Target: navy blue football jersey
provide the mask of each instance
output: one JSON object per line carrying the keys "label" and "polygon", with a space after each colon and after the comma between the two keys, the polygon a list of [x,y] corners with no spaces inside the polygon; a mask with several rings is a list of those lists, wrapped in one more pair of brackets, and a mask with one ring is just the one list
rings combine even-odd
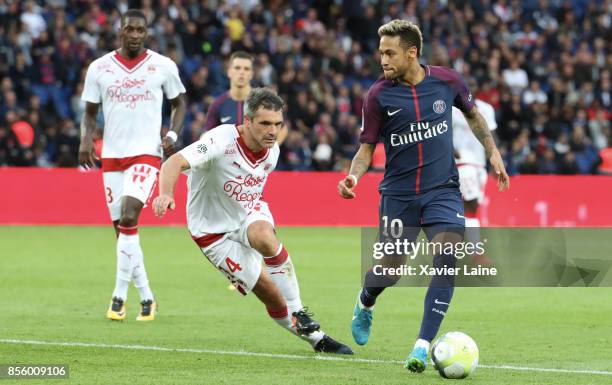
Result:
{"label": "navy blue football jersey", "polygon": [[227,91],[215,99],[209,108],[207,113],[206,122],[204,126],[204,132],[208,131],[222,124],[232,124],[239,125],[243,123],[243,115],[244,101],[237,101],[231,98],[229,91]]}
{"label": "navy blue football jersey", "polygon": [[379,188],[381,193],[393,195],[413,195],[423,193],[439,187],[458,186],[458,175],[453,154],[452,113],[452,105],[467,113],[474,107],[474,100],[463,78],[454,70],[445,67],[425,65],[425,78],[414,87],[397,81],[380,78],[370,87],[363,107],[363,128],[360,138],[360,143],[384,143],[386,158],[385,174]]}

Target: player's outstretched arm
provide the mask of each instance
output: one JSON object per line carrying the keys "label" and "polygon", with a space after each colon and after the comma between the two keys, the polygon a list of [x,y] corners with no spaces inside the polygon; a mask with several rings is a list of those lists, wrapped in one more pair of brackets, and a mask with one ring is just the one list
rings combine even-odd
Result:
{"label": "player's outstretched arm", "polygon": [[156,216],[163,217],[168,209],[172,210],[175,208],[174,195],[174,191],[176,183],[181,172],[190,168],[189,162],[180,154],[178,153],[173,155],[165,162],[162,165],[159,177],[159,195],[153,200],[153,210]]}
{"label": "player's outstretched arm", "polygon": [[172,155],[176,152],[175,143],[183,127],[186,113],[186,103],[184,94],[180,94],[175,98],[170,100],[171,108],[171,118],[170,127],[168,132],[162,141],[162,148],[165,156],[168,157]]}
{"label": "player's outstretched arm", "polygon": [[79,148],[79,164],[83,165],[86,168],[91,168],[95,167],[95,161],[97,158],[94,151],[93,140],[93,134],[97,126],[96,122],[99,106],[99,104],[88,102],[86,102],[85,111],[81,123],[81,142]]}
{"label": "player's outstretched arm", "polygon": [[348,175],[338,183],[338,190],[341,197],[347,199],[351,199],[356,196],[353,190],[356,186],[358,181],[369,169],[376,144],[366,143],[362,143],[351,163],[351,167]]}
{"label": "player's outstretched arm", "polygon": [[503,160],[492,135],[483,116],[478,111],[475,106],[470,112],[464,113],[464,115],[473,133],[483,146],[485,148],[486,154],[497,177],[498,181],[498,187],[499,191],[503,191],[509,188],[509,177],[505,169]]}

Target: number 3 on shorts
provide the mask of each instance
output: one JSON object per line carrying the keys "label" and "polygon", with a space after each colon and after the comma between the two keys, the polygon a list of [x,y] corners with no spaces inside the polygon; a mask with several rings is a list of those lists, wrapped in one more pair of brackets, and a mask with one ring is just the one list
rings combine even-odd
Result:
{"label": "number 3 on shorts", "polygon": [[112,203],[113,201],[112,191],[110,187],[106,187],[107,204],[108,203]]}
{"label": "number 3 on shorts", "polygon": [[228,257],[226,257],[225,261],[230,271],[230,272],[241,271],[242,269],[240,265],[240,264],[235,263],[233,260]]}

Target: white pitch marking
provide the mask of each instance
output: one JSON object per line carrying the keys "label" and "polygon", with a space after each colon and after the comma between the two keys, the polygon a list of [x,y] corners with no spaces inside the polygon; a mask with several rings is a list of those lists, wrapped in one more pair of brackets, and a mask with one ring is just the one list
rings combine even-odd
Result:
{"label": "white pitch marking", "polygon": [[[69,342],[59,342],[32,340],[6,339],[0,339],[0,343],[9,344],[58,346],[100,348],[106,348],[132,350],[143,350],[169,352],[198,353],[207,354],[277,358],[310,360],[329,361],[353,363],[388,364],[403,364],[403,361],[391,360],[383,360],[356,358],[344,358],[336,356],[312,355],[305,356],[299,355],[241,351],[229,351],[209,349],[181,348],[171,348],[154,346],[138,345],[105,344],[101,343]],[[592,370],[580,370],[549,368],[527,367],[507,365],[480,365],[479,363],[478,368],[491,369],[561,373],[580,374],[603,375],[612,376],[612,371]]]}

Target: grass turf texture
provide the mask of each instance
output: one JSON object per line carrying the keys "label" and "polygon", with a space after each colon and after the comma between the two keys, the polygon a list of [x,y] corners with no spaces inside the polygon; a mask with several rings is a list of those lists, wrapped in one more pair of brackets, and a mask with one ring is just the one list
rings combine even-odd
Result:
{"label": "grass turf texture", "polygon": [[[114,235],[110,227],[0,227],[0,339],[131,345],[314,356],[309,346],[278,327],[252,294],[246,298],[226,288],[228,283],[204,258],[183,228],[141,228],[140,233],[149,277],[160,304],[159,319],[150,323],[137,323],[138,295],[132,287],[127,303],[128,320],[121,323],[104,319],[114,282],[115,268]],[[458,288],[441,331],[460,330],[472,336],[480,347],[480,360],[483,365],[510,365],[530,367],[612,371],[612,324],[609,317],[612,312],[612,288],[576,288],[517,289],[513,288]],[[375,363],[228,355],[199,352],[174,352],[91,347],[0,343],[0,364],[30,363],[35,364],[66,363],[70,365],[70,379],[52,381],[56,383],[93,384],[195,384],[356,384],[441,383],[446,382],[430,367],[421,375],[411,374],[398,363]],[[402,361],[410,351],[419,328],[425,288],[393,288],[384,293],[376,309],[373,332],[367,346],[360,347],[353,343],[349,327],[356,294],[359,286],[359,229],[317,228],[281,228],[278,233],[293,259],[300,281],[303,300],[330,335],[353,346],[356,358]],[[546,372],[530,372],[482,367],[465,382],[472,384],[610,384],[611,375]],[[27,384],[50,383],[46,380],[27,380]]]}

